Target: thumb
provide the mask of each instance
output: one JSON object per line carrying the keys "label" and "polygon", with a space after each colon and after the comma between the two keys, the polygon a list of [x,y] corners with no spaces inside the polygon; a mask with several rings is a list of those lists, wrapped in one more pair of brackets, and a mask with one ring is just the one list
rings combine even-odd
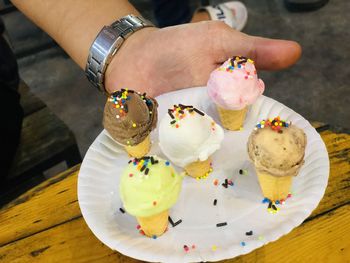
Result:
{"label": "thumb", "polygon": [[296,63],[299,59],[302,51],[301,46],[297,42],[285,40],[278,40],[259,37],[247,36],[248,42],[250,42],[250,48],[247,53],[247,56],[252,58],[255,62],[258,69],[269,70],[277,70],[287,68],[291,66]]}
{"label": "thumb", "polygon": [[[301,55],[301,47],[297,42],[285,40],[280,40],[258,37],[248,35],[237,31],[227,27],[221,35],[221,46],[219,50],[223,53],[218,56],[221,59],[225,60],[233,56],[239,55],[248,57],[254,60],[257,68],[265,70],[277,70],[289,67],[297,62]],[[222,61],[218,61],[218,63],[222,63]]]}

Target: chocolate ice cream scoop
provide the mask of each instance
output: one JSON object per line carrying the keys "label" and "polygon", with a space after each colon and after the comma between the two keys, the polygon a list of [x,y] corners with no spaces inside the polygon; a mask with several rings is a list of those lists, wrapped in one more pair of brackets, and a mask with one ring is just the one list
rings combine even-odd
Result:
{"label": "chocolate ice cream scoop", "polygon": [[108,99],[105,105],[104,112],[103,123],[104,127],[114,139],[119,143],[126,146],[133,146],[138,144],[145,140],[145,139],[156,126],[157,122],[157,110],[158,104],[156,100],[138,92],[131,90],[123,89],[112,94]]}
{"label": "chocolate ice cream scoop", "polygon": [[307,139],[305,133],[297,127],[284,122],[277,118],[273,120],[262,121],[254,131],[253,131],[248,140],[248,153],[255,166],[258,171],[267,172],[271,175],[279,177],[284,176],[296,175],[304,162],[304,156]]}

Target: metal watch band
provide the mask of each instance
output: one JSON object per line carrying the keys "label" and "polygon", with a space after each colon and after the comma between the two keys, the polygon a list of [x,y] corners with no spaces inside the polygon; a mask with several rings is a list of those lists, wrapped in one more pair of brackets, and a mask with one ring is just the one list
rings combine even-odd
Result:
{"label": "metal watch band", "polygon": [[89,81],[97,88],[102,92],[106,92],[104,85],[104,77],[107,67],[110,62],[112,58],[121,46],[127,37],[128,37],[134,32],[142,28],[146,27],[150,27],[155,26],[150,22],[143,18],[132,15],[128,15],[113,23],[109,26],[104,26],[95,39],[90,48],[89,54],[85,70],[86,75]]}

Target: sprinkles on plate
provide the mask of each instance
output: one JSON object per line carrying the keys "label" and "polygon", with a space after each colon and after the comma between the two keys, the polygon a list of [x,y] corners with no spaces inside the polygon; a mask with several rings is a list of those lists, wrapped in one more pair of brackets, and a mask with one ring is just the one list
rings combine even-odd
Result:
{"label": "sprinkles on plate", "polygon": [[168,220],[169,222],[172,226],[173,227],[174,227],[180,224],[181,222],[182,224],[182,219],[181,219],[176,222],[174,222],[170,216],[168,216]]}
{"label": "sprinkles on plate", "polygon": [[[277,200],[273,201],[265,197],[262,201],[263,204],[268,203],[267,211],[270,213],[275,214],[281,209],[275,205],[281,205],[285,204],[285,199]],[[292,196],[291,192],[290,194],[287,195],[286,199],[291,198]]]}
{"label": "sprinkles on plate", "polygon": [[222,182],[222,186],[225,188],[228,188],[228,186],[234,186],[234,184],[232,180],[226,179],[225,180],[223,184]]}
{"label": "sprinkles on plate", "polygon": [[253,231],[251,230],[245,233],[248,237],[249,236],[253,235]]}
{"label": "sprinkles on plate", "polygon": [[[189,246],[185,245],[184,244],[183,248],[185,252],[189,252],[190,248]],[[195,249],[196,247],[193,243],[191,247],[193,249]]]}
{"label": "sprinkles on plate", "polygon": [[239,172],[240,175],[248,175],[248,170],[244,169],[240,169]]}

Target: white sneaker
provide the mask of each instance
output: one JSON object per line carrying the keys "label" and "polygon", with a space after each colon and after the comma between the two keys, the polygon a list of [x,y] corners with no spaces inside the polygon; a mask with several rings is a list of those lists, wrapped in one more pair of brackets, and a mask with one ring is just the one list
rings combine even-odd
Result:
{"label": "white sneaker", "polygon": [[209,16],[210,16],[211,20],[217,20],[225,22],[228,25],[238,31],[241,31],[247,23],[248,16],[248,12],[246,6],[242,2],[236,1],[229,1],[231,2],[227,2],[214,6],[208,6],[199,8],[196,12],[200,11],[204,11],[208,12]]}

